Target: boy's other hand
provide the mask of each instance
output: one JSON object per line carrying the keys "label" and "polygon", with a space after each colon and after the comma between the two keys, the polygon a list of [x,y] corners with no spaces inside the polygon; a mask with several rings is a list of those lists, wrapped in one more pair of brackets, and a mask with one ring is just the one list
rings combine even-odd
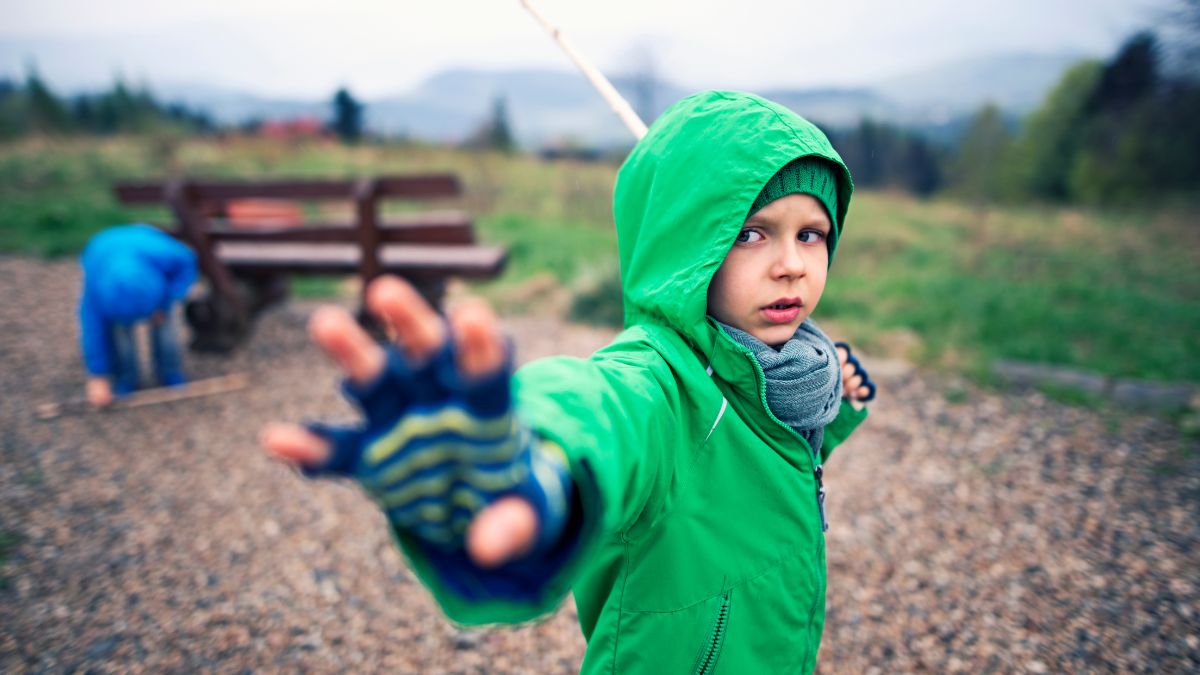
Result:
{"label": "boy's other hand", "polygon": [[[507,354],[495,314],[482,300],[464,303],[450,313],[448,337],[445,323],[412,286],[394,277],[383,277],[372,283],[367,292],[367,308],[381,320],[409,361],[415,364],[426,363],[440,351],[448,339],[453,340],[458,370],[468,378],[485,376],[503,367]],[[534,544],[538,530],[538,515],[527,500],[510,495],[499,499],[476,513],[466,532],[466,550],[480,567],[494,567],[527,552]],[[353,385],[365,386],[377,379],[387,366],[388,353],[365,332],[348,312],[336,307],[323,307],[315,312],[308,327],[314,340],[339,366]],[[330,459],[332,449],[329,441],[299,425],[277,423],[266,426],[261,442],[269,453],[285,461],[307,467],[318,467]]]}
{"label": "boy's other hand", "polygon": [[874,399],[876,391],[876,386],[870,379],[868,374],[859,361],[852,353],[850,346],[844,342],[837,342],[835,345],[841,367],[843,382],[843,392],[845,397],[860,408],[862,404]]}
{"label": "boy's other hand", "polygon": [[86,397],[89,404],[96,408],[102,408],[110,405],[113,401],[113,395],[111,385],[107,377],[91,377],[87,379],[86,388]]}

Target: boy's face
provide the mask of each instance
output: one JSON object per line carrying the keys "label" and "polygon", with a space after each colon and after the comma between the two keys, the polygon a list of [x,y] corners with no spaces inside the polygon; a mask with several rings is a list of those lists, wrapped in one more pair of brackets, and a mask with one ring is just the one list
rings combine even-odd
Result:
{"label": "boy's face", "polygon": [[825,286],[829,260],[826,240],[831,230],[830,218],[819,201],[807,194],[792,194],[771,202],[748,219],[708,288],[708,313],[717,320],[745,331],[775,348],[787,341],[818,304]]}

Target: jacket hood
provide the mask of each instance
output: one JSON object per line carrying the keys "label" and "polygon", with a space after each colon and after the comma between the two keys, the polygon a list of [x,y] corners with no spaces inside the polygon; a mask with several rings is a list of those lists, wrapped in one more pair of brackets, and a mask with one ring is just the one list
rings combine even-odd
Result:
{"label": "jacket hood", "polygon": [[144,319],[164,306],[166,298],[166,286],[161,274],[148,263],[135,255],[116,255],[109,260],[105,270],[94,282],[96,300],[101,313],[117,321],[128,322]]}
{"label": "jacket hood", "polygon": [[684,98],[661,115],[631,152],[618,173],[614,195],[614,216],[618,237],[626,327],[643,323],[665,324],[711,355],[717,329],[706,319],[707,288],[749,214],[753,202],[768,181],[789,162],[805,156],[819,157],[834,163],[838,177],[837,213],[834,219],[835,236],[840,238],[853,187],[848,169],[821,130],[787,108],[754,95],[734,92],[706,91]]}

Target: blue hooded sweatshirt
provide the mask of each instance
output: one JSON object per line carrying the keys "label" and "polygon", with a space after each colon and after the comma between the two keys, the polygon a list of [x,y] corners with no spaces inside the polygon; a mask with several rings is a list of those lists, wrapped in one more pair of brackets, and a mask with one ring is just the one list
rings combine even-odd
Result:
{"label": "blue hooded sweatshirt", "polygon": [[136,224],[113,227],[100,232],[90,240],[81,257],[84,277],[79,312],[82,351],[87,372],[92,375],[108,375],[112,373],[110,361],[110,324],[131,324],[148,318],[156,311],[169,311],[172,304],[184,297],[197,275],[196,257],[192,250],[169,235],[150,225]]}

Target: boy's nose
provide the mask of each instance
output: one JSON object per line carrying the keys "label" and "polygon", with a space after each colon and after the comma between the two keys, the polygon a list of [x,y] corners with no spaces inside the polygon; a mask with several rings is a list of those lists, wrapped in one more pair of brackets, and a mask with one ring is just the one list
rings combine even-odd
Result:
{"label": "boy's nose", "polygon": [[799,277],[804,275],[806,271],[806,264],[803,256],[797,246],[782,246],[774,265],[773,274],[777,278]]}

